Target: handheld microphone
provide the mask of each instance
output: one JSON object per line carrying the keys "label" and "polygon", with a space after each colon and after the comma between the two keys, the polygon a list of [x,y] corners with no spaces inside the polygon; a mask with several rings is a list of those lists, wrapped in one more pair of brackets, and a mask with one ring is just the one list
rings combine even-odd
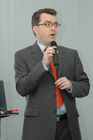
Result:
{"label": "handheld microphone", "polygon": [[[57,67],[59,65],[58,62],[58,58],[57,49],[55,47],[55,53],[53,57],[55,67]],[[54,41],[51,42],[51,47],[56,46],[57,46],[57,43]]]}

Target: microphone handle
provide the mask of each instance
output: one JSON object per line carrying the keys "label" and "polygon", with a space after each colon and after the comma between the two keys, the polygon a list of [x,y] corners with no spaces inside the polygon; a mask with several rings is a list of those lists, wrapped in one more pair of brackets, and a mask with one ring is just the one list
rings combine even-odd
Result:
{"label": "microphone handle", "polygon": [[54,61],[55,68],[57,65],[58,67],[58,58],[57,49],[55,49],[55,53],[53,57]]}

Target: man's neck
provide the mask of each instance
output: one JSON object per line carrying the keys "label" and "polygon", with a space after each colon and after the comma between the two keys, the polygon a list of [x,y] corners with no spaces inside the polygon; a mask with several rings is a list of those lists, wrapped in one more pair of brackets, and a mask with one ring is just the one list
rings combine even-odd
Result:
{"label": "man's neck", "polygon": [[46,46],[46,47],[50,46],[50,43],[44,43],[37,40],[37,42],[38,42],[42,45]]}

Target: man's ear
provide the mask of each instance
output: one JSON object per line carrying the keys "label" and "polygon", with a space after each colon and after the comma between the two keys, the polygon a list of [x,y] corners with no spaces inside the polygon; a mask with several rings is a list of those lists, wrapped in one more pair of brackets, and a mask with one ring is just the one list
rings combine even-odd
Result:
{"label": "man's ear", "polygon": [[37,26],[35,25],[34,24],[33,28],[32,28],[34,33],[37,34]]}

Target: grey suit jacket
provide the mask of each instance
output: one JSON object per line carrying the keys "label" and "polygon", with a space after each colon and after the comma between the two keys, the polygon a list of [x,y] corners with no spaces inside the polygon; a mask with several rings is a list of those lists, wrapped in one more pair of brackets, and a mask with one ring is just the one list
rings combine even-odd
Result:
{"label": "grey suit jacket", "polygon": [[[56,88],[54,82],[54,78],[50,69],[49,67],[49,71],[45,71],[43,66],[42,63],[42,59],[43,55],[40,49],[37,44],[36,42],[35,44],[19,51],[15,53],[15,70],[16,88],[18,92],[21,96],[26,96],[26,107],[24,115],[25,115],[24,122],[22,140],[55,140],[56,126]],[[86,74],[83,69],[83,67],[77,52],[76,50],[71,49],[59,46],[57,46],[59,52],[58,54],[59,66],[58,73],[58,77],[66,76],[72,83],[72,94],[67,93],[65,90],[61,90],[64,100],[64,101],[66,108],[69,127],[72,136],[72,140],[81,140],[81,136],[78,121],[78,117],[79,115],[77,110],[76,105],[75,97],[83,97],[89,94],[89,80]]]}

